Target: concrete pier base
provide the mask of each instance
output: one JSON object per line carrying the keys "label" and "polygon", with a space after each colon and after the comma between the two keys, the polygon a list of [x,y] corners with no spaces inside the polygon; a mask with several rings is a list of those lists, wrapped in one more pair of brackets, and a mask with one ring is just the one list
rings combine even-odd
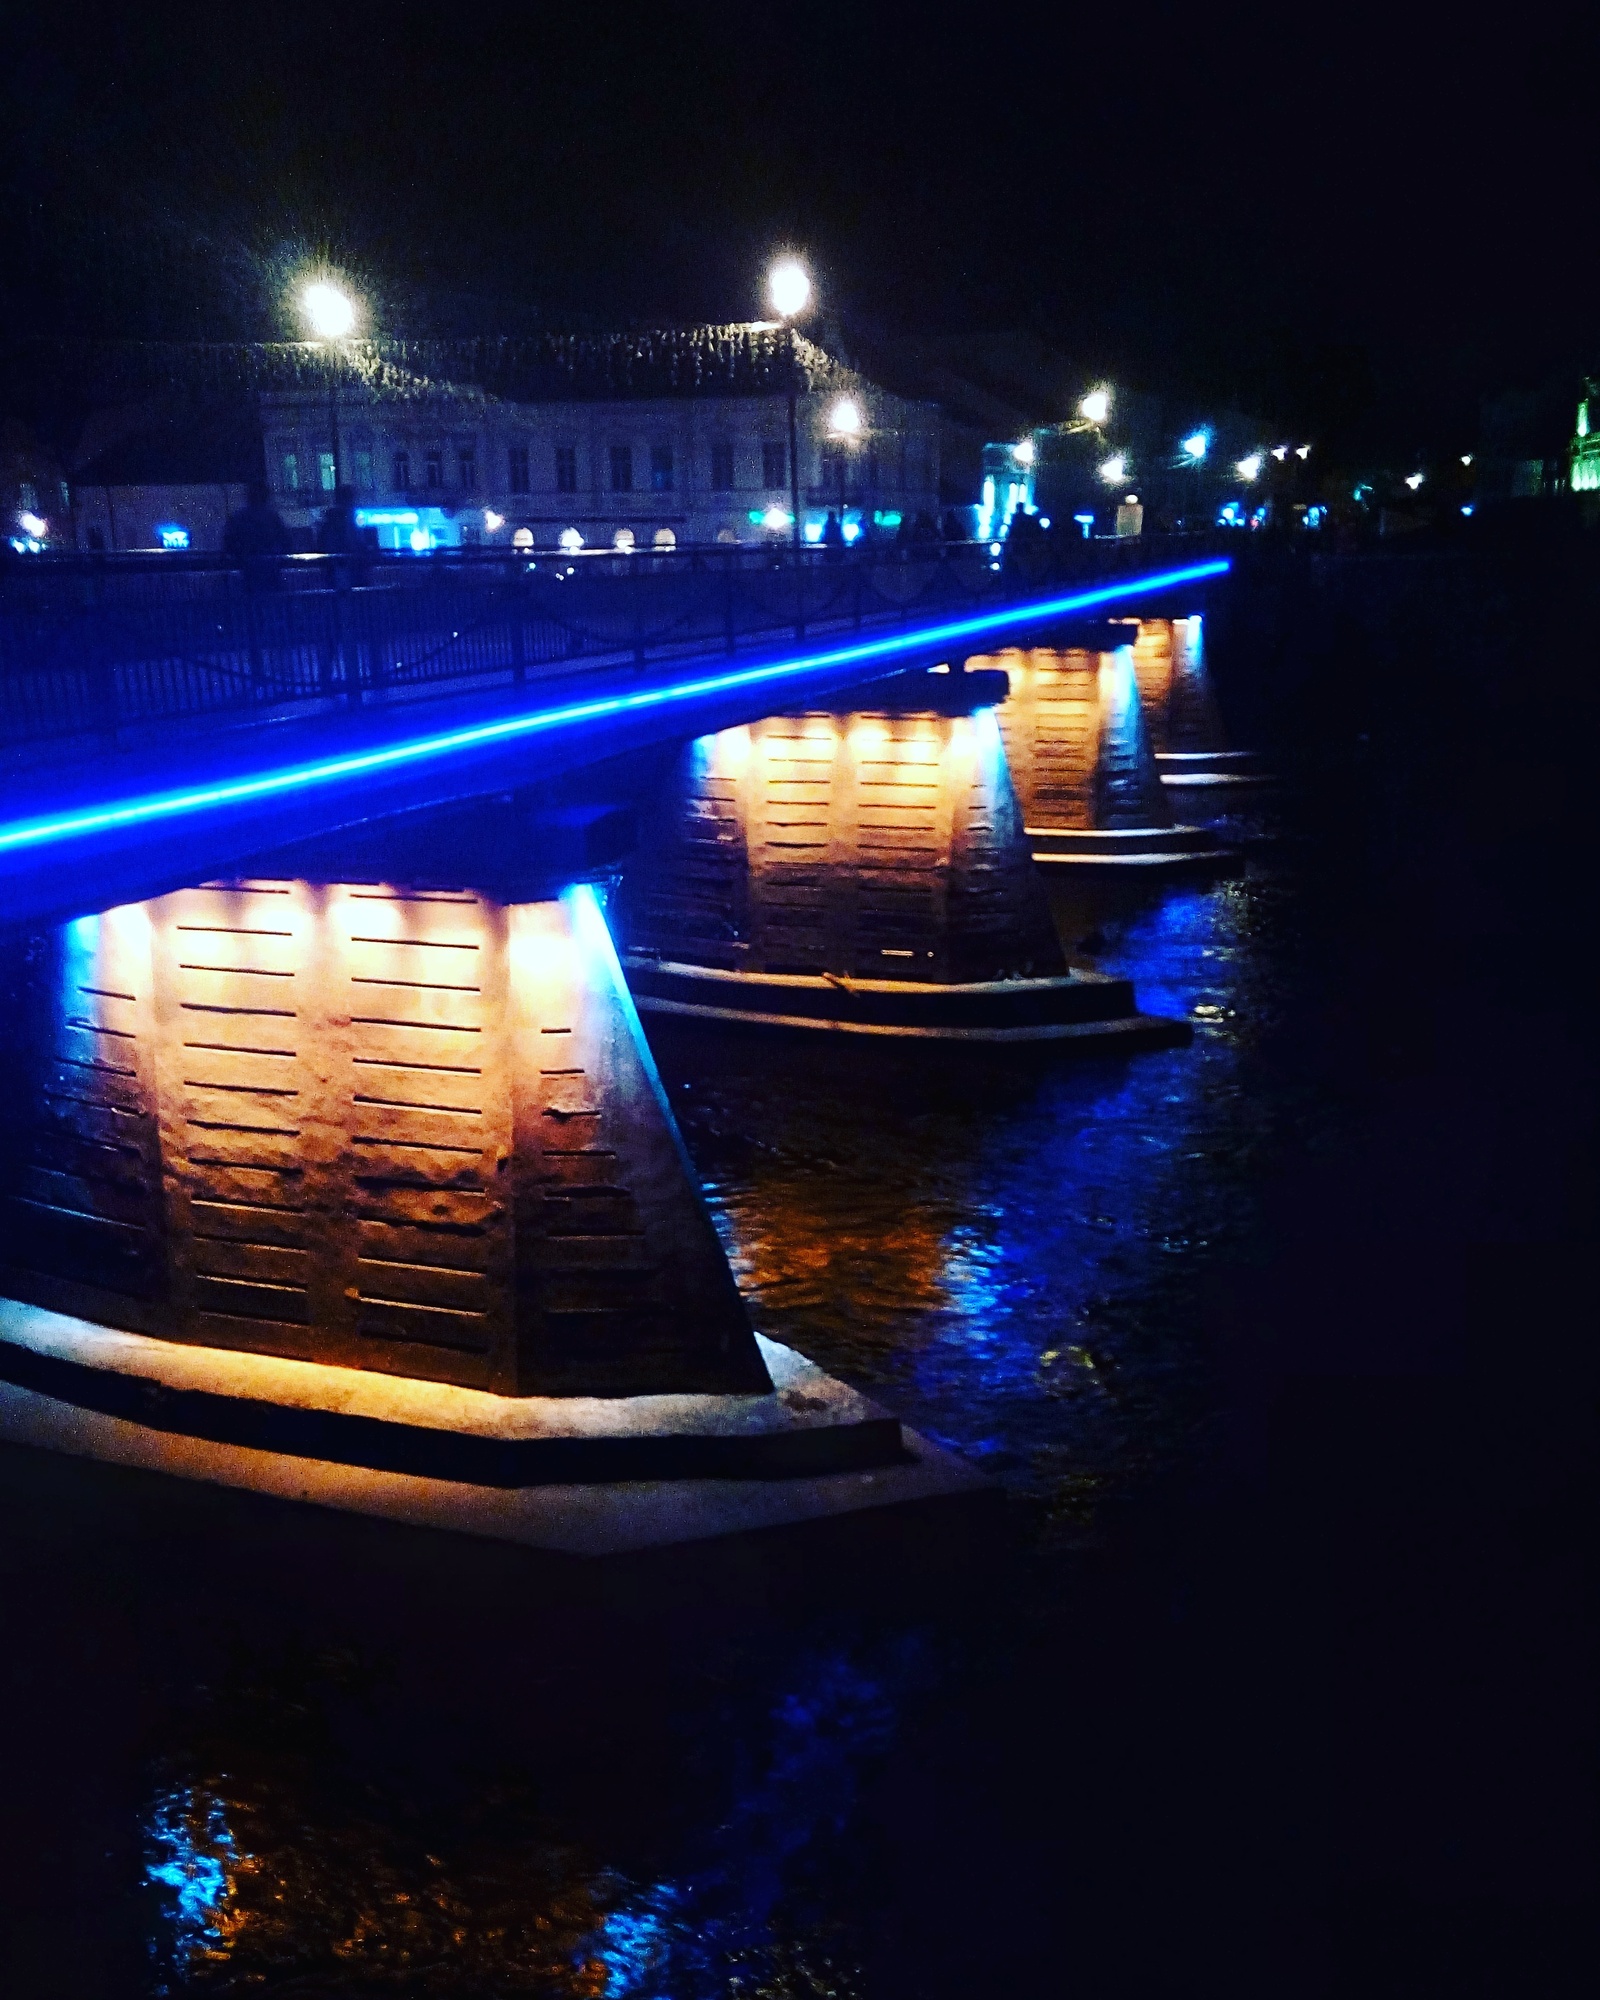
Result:
{"label": "concrete pier base", "polygon": [[949,983],[873,980],[791,974],[754,974],[630,957],[624,963],[640,1013],[717,1023],[727,1026],[988,1047],[1053,1045],[1103,1053],[1179,1045],[1191,1039],[1187,1023],[1138,1012],[1131,981],[1078,970],[1052,977]]}
{"label": "concrete pier base", "polygon": [[[999,722],[1023,815],[1027,848],[1046,875],[1061,872],[1110,880],[1208,877],[1237,871],[1241,861],[1209,828],[1175,824],[1168,790],[1145,717],[1145,687],[1156,665],[1171,673],[1171,632],[1165,621],[1147,621],[1148,629],[1113,623],[1102,636],[1115,642],[1109,650],[1037,649],[994,656],[1008,673],[1011,696],[999,711]],[[1157,652],[1155,637],[1165,637],[1165,651]]]}
{"label": "concrete pier base", "polygon": [[986,1491],[987,1480],[791,1350],[757,1336],[773,1389],[760,1395],[672,1394],[619,1397],[518,1397],[269,1355],[203,1348],[113,1329],[16,1301],[0,1300],[0,1440],[314,1505],[578,1556],[601,1556]]}

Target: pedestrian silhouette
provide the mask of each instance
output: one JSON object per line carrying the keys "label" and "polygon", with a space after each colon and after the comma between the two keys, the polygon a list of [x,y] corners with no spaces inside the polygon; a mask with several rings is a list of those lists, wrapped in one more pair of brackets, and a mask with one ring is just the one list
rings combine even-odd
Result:
{"label": "pedestrian silhouette", "polygon": [[230,515],[224,527],[223,546],[225,552],[241,571],[247,591],[274,590],[280,586],[282,561],[289,548],[289,533],[272,500],[268,487],[258,480],[248,485],[246,506]]}

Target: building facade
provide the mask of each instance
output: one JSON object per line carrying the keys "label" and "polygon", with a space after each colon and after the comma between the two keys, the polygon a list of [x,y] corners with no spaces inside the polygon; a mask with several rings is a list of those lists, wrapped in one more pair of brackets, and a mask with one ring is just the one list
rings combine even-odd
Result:
{"label": "building facade", "polygon": [[[512,403],[444,385],[424,396],[397,400],[345,390],[336,400],[287,394],[263,396],[262,420],[269,484],[287,523],[309,531],[339,481],[353,487],[362,523],[376,528],[381,546],[397,549],[455,546],[634,548],[761,543],[793,534],[787,395],[692,397]],[[795,397],[802,529],[808,540],[820,541],[830,510],[850,540],[868,531],[893,533],[922,513],[938,519],[938,434],[936,414],[864,384],[847,390],[810,390]],[[858,414],[859,427],[840,436],[831,427],[842,402]]]}

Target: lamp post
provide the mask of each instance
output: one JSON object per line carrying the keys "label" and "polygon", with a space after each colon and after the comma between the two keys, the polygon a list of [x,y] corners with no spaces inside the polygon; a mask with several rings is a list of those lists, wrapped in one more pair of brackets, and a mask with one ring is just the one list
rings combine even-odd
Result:
{"label": "lamp post", "polygon": [[353,329],[357,316],[355,303],[341,287],[329,280],[316,280],[306,285],[299,296],[300,309],[313,336],[324,343],[329,375],[329,416],[332,450],[333,489],[341,485],[336,363],[336,347]]}
{"label": "lamp post", "polygon": [[[773,309],[781,321],[793,331],[793,321],[806,310],[811,298],[812,284],[806,269],[796,258],[782,258],[771,267],[768,274],[768,297]],[[787,399],[788,457],[790,479],[792,543],[797,555],[802,546],[798,474],[797,393],[794,376],[795,358],[791,349],[790,385]]]}
{"label": "lamp post", "polygon": [[843,536],[846,497],[846,449],[862,437],[863,419],[859,404],[852,397],[844,396],[835,402],[829,412],[828,429],[838,448],[837,453],[839,493],[839,525]]}

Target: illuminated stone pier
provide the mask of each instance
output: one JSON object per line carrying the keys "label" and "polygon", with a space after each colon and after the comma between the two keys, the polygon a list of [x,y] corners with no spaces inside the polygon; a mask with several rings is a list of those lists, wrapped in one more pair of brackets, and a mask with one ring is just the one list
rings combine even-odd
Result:
{"label": "illuminated stone pier", "polygon": [[660,1087],[593,887],[508,906],[467,891],[262,880],[195,889],[77,921],[14,956],[0,1194],[0,1434],[94,1456],[583,1554],[959,1490],[972,1478],[883,1413],[752,1330]]}
{"label": "illuminated stone pier", "polygon": [[1161,783],[1177,791],[1267,783],[1256,752],[1231,750],[1206,661],[1203,617],[1197,613],[1184,618],[1139,620],[1133,651],[1134,669],[1149,738]]}
{"label": "illuminated stone pier", "polygon": [[1140,1015],[1128,981],[1068,971],[1029,852],[993,710],[971,713],[872,711],[796,714],[722,732],[692,744],[661,796],[622,886],[627,970],[638,1004],[647,1012],[774,1030],[987,1044],[1055,1042],[1129,1046],[1187,1039],[1183,1024]]}
{"label": "illuminated stone pier", "polygon": [[1105,650],[1014,650],[968,662],[969,669],[1001,667],[1009,676],[1010,696],[997,713],[1033,859],[1049,870],[1145,876],[1213,872],[1231,865],[1231,857],[1208,829],[1176,825],[1144,720],[1131,626],[1107,626]]}

